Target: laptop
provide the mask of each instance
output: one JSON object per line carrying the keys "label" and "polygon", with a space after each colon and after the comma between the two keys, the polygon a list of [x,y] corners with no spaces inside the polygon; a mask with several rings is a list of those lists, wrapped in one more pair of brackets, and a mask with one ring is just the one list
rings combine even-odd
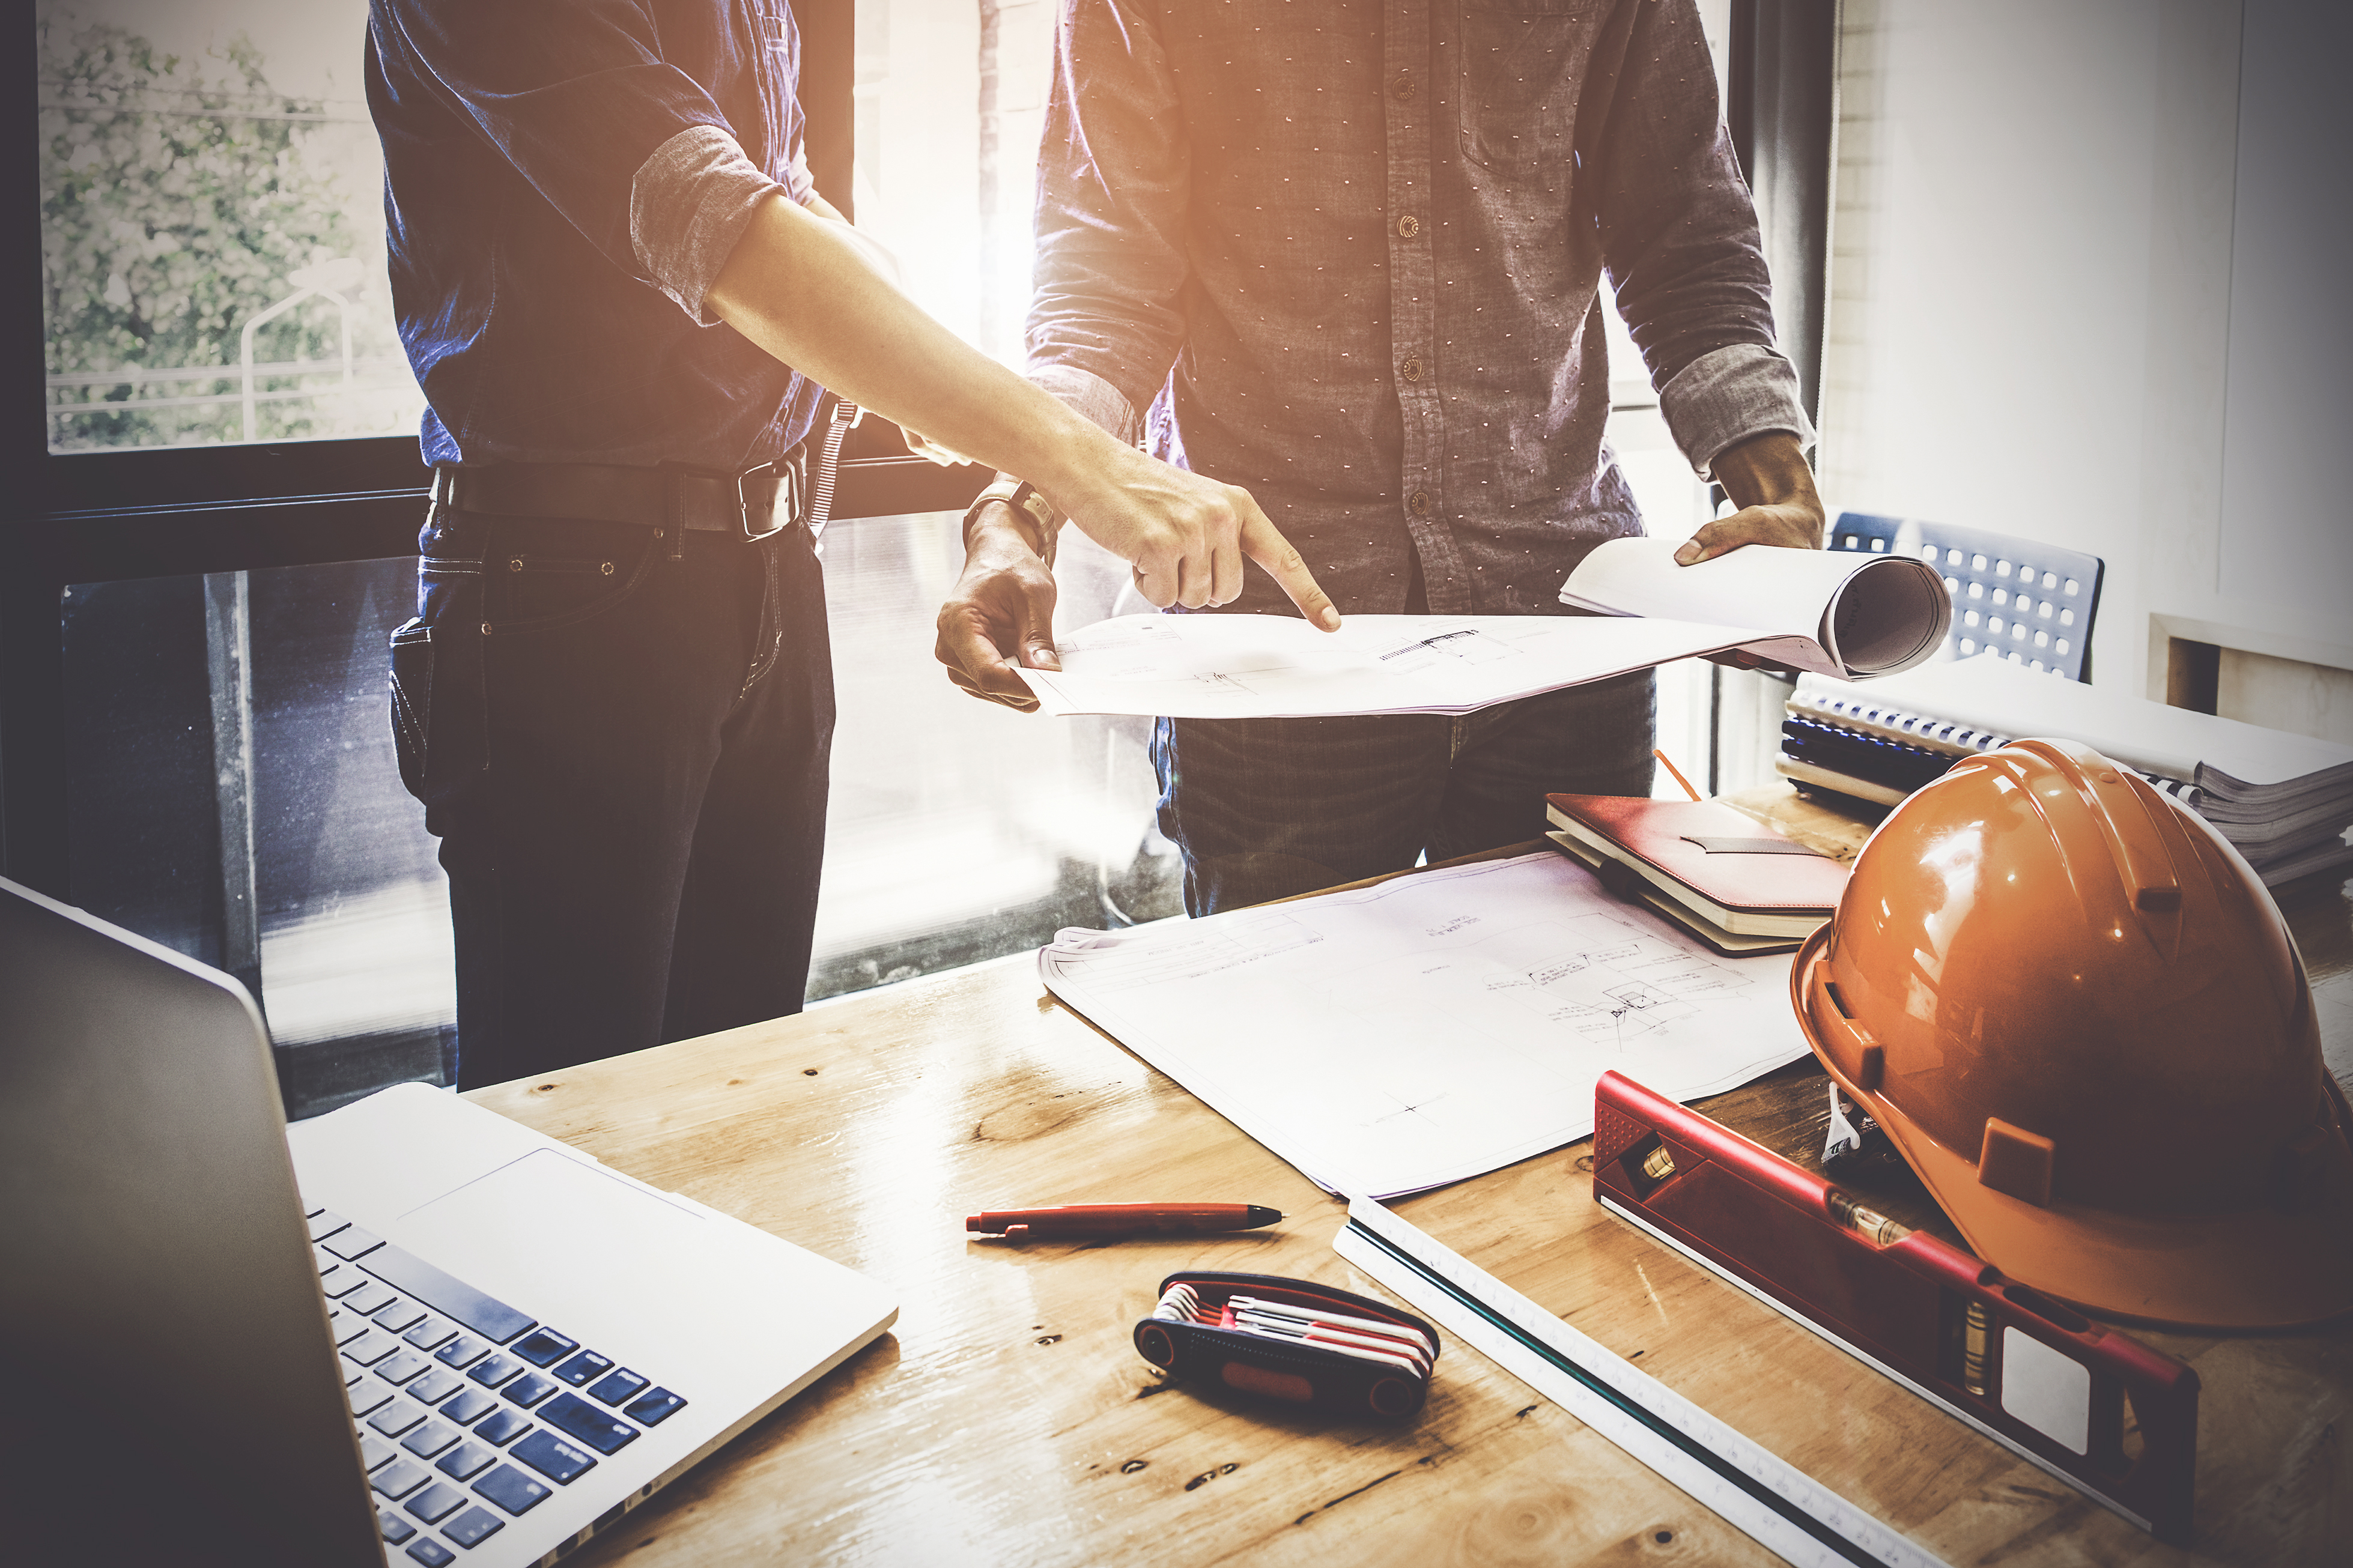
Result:
{"label": "laptop", "polygon": [[427,1085],[401,1085],[291,1127],[284,1122],[267,1030],[236,980],[57,901],[0,879],[0,1331],[17,1368],[1,1417],[11,1476],[0,1556],[30,1546],[62,1562],[143,1560],[510,1567],[565,1553],[883,1332],[898,1313],[891,1293],[857,1273]]}

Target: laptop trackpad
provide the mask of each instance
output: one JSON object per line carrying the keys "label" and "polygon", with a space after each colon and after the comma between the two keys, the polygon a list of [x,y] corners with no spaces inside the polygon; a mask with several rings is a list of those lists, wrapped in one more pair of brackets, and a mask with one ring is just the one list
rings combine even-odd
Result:
{"label": "laptop trackpad", "polygon": [[653,1333],[667,1342],[690,1317],[726,1249],[706,1216],[553,1149],[532,1152],[402,1216],[391,1229],[399,1241],[447,1270],[575,1336]]}

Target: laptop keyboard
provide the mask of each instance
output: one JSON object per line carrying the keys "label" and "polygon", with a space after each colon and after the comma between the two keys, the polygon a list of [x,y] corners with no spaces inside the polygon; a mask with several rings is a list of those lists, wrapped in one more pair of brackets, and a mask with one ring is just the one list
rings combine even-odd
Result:
{"label": "laptop keyboard", "polygon": [[685,1405],[685,1399],[642,1374],[322,1208],[309,1213],[310,1231],[388,1560],[406,1559],[438,1568],[482,1542]]}

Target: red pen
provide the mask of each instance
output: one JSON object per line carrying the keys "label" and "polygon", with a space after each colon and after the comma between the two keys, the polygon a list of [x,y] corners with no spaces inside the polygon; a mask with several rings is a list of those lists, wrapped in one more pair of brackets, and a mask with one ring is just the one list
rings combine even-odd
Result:
{"label": "red pen", "polygon": [[966,1231],[1000,1235],[1015,1239],[1104,1237],[1145,1234],[1197,1234],[1256,1228],[1282,1220],[1282,1212],[1257,1205],[1161,1203],[1141,1204],[1074,1205],[987,1212],[966,1217]]}

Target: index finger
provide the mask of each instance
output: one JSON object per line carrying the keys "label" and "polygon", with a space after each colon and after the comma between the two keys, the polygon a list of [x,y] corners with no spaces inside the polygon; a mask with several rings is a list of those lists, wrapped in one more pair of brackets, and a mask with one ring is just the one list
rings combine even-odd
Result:
{"label": "index finger", "polygon": [[1328,632],[1339,629],[1343,618],[1318,584],[1300,553],[1252,502],[1245,501],[1240,542],[1244,553],[1269,573],[1309,622]]}

